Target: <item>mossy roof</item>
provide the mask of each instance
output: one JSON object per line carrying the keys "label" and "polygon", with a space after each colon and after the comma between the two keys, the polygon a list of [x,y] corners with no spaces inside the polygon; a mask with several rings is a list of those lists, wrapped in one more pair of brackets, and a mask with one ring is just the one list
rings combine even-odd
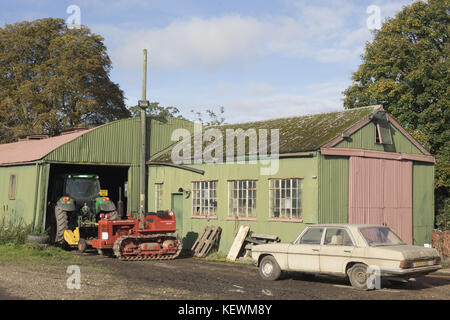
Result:
{"label": "mossy roof", "polygon": [[[217,126],[205,127],[204,130],[211,128],[219,129],[222,133],[225,145],[226,129],[234,130],[241,129],[245,131],[249,129],[255,129],[257,133],[261,129],[267,129],[270,138],[270,129],[279,129],[279,154],[315,151],[325,144],[341,134],[367,117],[374,111],[381,107],[378,105],[332,112],[277,119],[262,121],[231,124]],[[154,161],[170,161],[171,150],[168,150],[157,157]]]}

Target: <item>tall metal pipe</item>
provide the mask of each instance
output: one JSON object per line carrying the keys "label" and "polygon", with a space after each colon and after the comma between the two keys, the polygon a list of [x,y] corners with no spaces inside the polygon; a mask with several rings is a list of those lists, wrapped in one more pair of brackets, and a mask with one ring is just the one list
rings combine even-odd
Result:
{"label": "tall metal pipe", "polygon": [[142,99],[139,104],[141,108],[141,151],[140,174],[140,210],[141,218],[145,214],[146,208],[146,152],[146,105],[148,105],[148,102],[146,98],[147,72],[147,49],[143,49],[143,70],[142,87]]}

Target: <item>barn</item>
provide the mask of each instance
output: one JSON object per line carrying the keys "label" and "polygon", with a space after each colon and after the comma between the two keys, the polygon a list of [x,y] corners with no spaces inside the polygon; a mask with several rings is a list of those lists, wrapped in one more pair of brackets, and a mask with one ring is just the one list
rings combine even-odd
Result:
{"label": "barn", "polygon": [[[218,250],[227,253],[240,226],[245,224],[254,232],[278,235],[282,241],[292,241],[308,224],[323,223],[373,223],[391,226],[406,242],[420,245],[430,243],[434,222],[434,157],[422,146],[381,106],[371,106],[349,110],[264,121],[198,128],[194,123],[182,119],[147,120],[147,210],[172,209],[177,217],[178,236],[182,239],[184,248],[189,248],[208,225],[220,226],[222,230]],[[102,186],[108,189],[112,200],[117,202],[120,189],[128,212],[137,214],[139,206],[140,119],[124,119],[91,129],[79,129],[56,137],[30,136],[19,142],[0,145],[0,216],[12,221],[20,219],[39,229],[47,228],[52,214],[47,206],[52,200],[53,183],[57,174],[75,172],[100,174]],[[243,152],[224,161],[202,162],[195,158],[196,148],[181,163],[173,159],[185,146],[180,147],[179,136],[195,137],[199,130],[202,136],[210,133],[227,135],[238,130],[248,135]],[[275,170],[267,172],[267,162],[260,161],[251,146],[252,137],[261,147],[267,138],[266,133],[274,131],[279,136]],[[207,148],[199,153],[208,153]]]}

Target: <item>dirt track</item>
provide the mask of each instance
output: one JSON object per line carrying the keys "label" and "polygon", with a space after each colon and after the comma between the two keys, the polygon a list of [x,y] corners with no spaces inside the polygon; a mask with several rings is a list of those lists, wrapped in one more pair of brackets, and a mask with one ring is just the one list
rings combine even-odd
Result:
{"label": "dirt track", "polygon": [[5,262],[0,265],[0,299],[6,299],[15,297],[25,299],[182,299],[196,300],[201,299],[224,300],[303,299],[309,300],[334,299],[445,299],[450,300],[450,273],[435,274],[420,278],[406,285],[390,285],[377,291],[363,292],[352,289],[345,279],[299,275],[289,275],[280,281],[270,282],[260,280],[256,266],[214,262],[190,258],[181,258],[173,261],[155,262],[126,262],[111,258],[106,258],[91,254],[84,254],[79,261],[81,276],[81,289],[67,289],[66,282],[68,277],[66,264],[60,263],[26,267],[22,264],[13,266]]}

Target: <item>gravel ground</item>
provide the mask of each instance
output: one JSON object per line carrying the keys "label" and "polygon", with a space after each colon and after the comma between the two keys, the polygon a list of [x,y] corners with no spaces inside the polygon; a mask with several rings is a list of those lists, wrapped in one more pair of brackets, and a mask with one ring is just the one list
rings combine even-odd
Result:
{"label": "gravel ground", "polygon": [[80,269],[81,281],[81,289],[69,289],[66,282],[70,276],[67,272],[68,265],[64,263],[51,263],[41,262],[29,265],[25,263],[1,261],[0,266],[0,299],[48,299],[67,300],[90,299],[127,299],[138,300],[142,299],[211,300],[262,300],[266,299],[287,300],[291,299],[320,300],[348,299],[352,300],[369,299],[378,299],[401,300],[405,299],[432,300],[450,300],[450,273],[442,272],[423,277],[404,285],[388,285],[379,290],[366,292],[353,289],[345,279],[333,278],[321,276],[316,277],[297,274],[287,275],[281,281],[269,282],[260,279],[257,268],[250,265],[214,262],[190,258],[180,258],[173,261],[147,262],[128,262],[102,257],[92,254],[84,254],[76,261]]}

